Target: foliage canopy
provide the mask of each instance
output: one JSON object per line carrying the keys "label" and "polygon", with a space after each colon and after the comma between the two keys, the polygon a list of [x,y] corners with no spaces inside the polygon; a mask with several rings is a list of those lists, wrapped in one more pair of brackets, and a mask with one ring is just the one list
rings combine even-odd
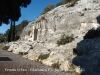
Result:
{"label": "foliage canopy", "polygon": [[49,4],[48,6],[44,8],[44,10],[42,14],[44,14],[53,9],[54,7],[54,5],[53,4]]}
{"label": "foliage canopy", "polygon": [[29,5],[31,2],[31,0],[1,0],[0,3],[0,25],[2,25],[2,23],[9,24],[11,19],[13,21],[18,21],[18,20],[21,16],[21,11],[20,11],[22,7],[26,8],[28,4]]}

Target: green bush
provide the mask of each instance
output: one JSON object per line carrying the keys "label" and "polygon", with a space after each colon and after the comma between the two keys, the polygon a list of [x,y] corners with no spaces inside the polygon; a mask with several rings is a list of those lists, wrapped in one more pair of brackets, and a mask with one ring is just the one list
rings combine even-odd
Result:
{"label": "green bush", "polygon": [[2,49],[4,50],[8,50],[9,48],[9,46],[3,46]]}
{"label": "green bush", "polygon": [[85,14],[80,12],[80,16],[85,16],[83,15]]}
{"label": "green bush", "polygon": [[63,1],[58,3],[57,2],[56,7],[62,5],[69,3],[70,4],[66,5],[67,8],[70,7],[74,6],[75,4],[78,0],[61,0]]}
{"label": "green bush", "polygon": [[2,43],[6,41],[6,37],[4,35],[0,35],[0,43]]}
{"label": "green bush", "polygon": [[23,52],[19,52],[19,55],[23,55]]}
{"label": "green bush", "polygon": [[69,36],[67,36],[63,35],[60,40],[57,41],[57,45],[59,46],[62,45],[66,45],[64,44],[69,43],[73,41],[74,40],[73,35]]}
{"label": "green bush", "polygon": [[42,60],[44,59],[47,59],[49,56],[49,54],[43,54],[45,55],[41,55],[37,58]]}
{"label": "green bush", "polygon": [[42,15],[41,20],[45,20],[45,17],[43,16]]}
{"label": "green bush", "polygon": [[57,63],[53,63],[55,64],[52,64],[53,69],[57,68],[58,70],[60,65]]}
{"label": "green bush", "polygon": [[71,6],[74,6],[75,4],[78,0],[71,0]]}
{"label": "green bush", "polygon": [[54,7],[54,5],[53,4],[49,4],[48,6],[44,8],[44,10],[42,14],[44,14],[53,9]]}
{"label": "green bush", "polygon": [[19,55],[24,55],[28,54],[28,52],[19,52]]}
{"label": "green bush", "polygon": [[22,53],[25,55],[29,53],[27,52]]}
{"label": "green bush", "polygon": [[57,7],[61,5],[64,5],[62,4],[64,3],[60,2],[56,4],[56,8]]}
{"label": "green bush", "polygon": [[70,3],[66,5],[67,8],[72,6],[71,5]]}

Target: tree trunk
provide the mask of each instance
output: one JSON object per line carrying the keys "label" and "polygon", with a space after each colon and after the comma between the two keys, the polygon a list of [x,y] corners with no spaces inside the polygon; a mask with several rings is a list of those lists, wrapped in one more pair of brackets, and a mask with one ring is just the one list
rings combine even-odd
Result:
{"label": "tree trunk", "polygon": [[12,41],[15,41],[15,21],[13,21],[13,25],[12,34]]}
{"label": "tree trunk", "polygon": [[12,21],[11,19],[10,29],[8,35],[8,39],[7,37],[9,43],[10,42],[12,41]]}

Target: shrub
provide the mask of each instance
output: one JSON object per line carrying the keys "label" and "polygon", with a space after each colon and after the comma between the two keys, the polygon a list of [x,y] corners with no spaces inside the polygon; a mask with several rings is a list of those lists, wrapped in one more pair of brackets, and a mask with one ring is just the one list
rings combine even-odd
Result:
{"label": "shrub", "polygon": [[92,29],[88,31],[84,37],[84,39],[91,39],[95,38],[100,37],[100,31],[98,30],[97,30]]}
{"label": "shrub", "polygon": [[71,0],[71,6],[74,6],[75,4],[78,0]]}
{"label": "shrub", "polygon": [[23,55],[23,52],[19,52],[19,55]]}
{"label": "shrub", "polygon": [[74,40],[73,35],[73,33],[71,36],[67,36],[63,35],[60,40],[57,41],[57,45],[59,46],[62,45],[66,45],[64,44],[69,43],[73,41]]}
{"label": "shrub", "polygon": [[2,43],[6,41],[6,37],[2,34],[2,36],[0,33],[0,43]]}
{"label": "shrub", "polygon": [[45,20],[45,17],[43,16],[42,15],[41,20]]}
{"label": "shrub", "polygon": [[56,8],[57,7],[61,5],[64,5],[62,4],[64,3],[60,2],[56,4]]}
{"label": "shrub", "polygon": [[55,64],[52,64],[53,69],[57,68],[58,70],[60,65],[57,63],[53,63]]}
{"label": "shrub", "polygon": [[70,7],[74,6],[75,4],[78,0],[62,0],[62,2],[58,2],[60,3],[56,4],[56,7],[62,5],[69,3],[70,4],[66,5],[67,8]]}
{"label": "shrub", "polygon": [[66,5],[67,8],[72,6],[71,5],[70,3]]}
{"label": "shrub", "polygon": [[42,14],[44,14],[53,9],[54,7],[54,5],[53,4],[49,4],[48,6],[44,8],[44,10]]}
{"label": "shrub", "polygon": [[2,49],[4,50],[8,50],[10,46],[3,46]]}
{"label": "shrub", "polygon": [[80,12],[80,16],[84,16],[84,13]]}
{"label": "shrub", "polygon": [[28,54],[28,52],[19,52],[19,55],[24,55]]}
{"label": "shrub", "polygon": [[29,53],[27,52],[22,53],[25,55]]}
{"label": "shrub", "polygon": [[42,60],[44,59],[47,59],[49,56],[49,54],[43,54],[45,55],[41,55],[37,58]]}

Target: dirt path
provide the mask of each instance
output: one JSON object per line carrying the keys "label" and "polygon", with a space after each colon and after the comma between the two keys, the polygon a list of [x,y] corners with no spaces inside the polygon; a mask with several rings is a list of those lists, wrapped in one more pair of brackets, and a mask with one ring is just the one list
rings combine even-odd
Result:
{"label": "dirt path", "polygon": [[10,52],[5,51],[1,49],[0,50],[0,75],[70,75],[72,74],[67,74],[58,70],[55,70],[49,67],[44,65],[37,62],[36,62],[26,59],[19,55],[14,54]]}

